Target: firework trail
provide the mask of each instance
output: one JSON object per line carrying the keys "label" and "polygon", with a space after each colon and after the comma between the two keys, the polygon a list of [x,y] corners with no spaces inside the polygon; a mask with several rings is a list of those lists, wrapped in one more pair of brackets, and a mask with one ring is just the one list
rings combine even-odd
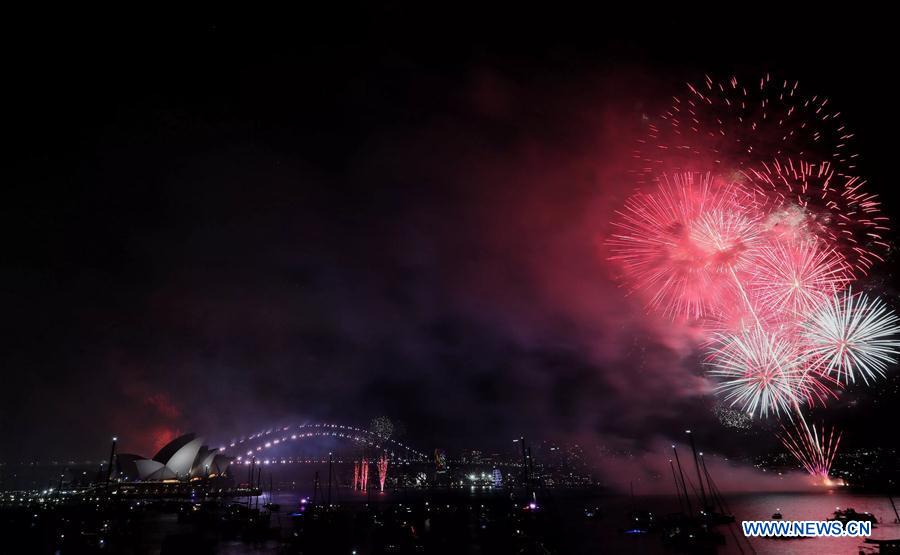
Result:
{"label": "firework trail", "polygon": [[384,492],[385,485],[388,468],[389,461],[386,453],[382,453],[380,457],[377,462],[378,477],[379,483],[379,491]]}
{"label": "firework trail", "polygon": [[765,75],[755,86],[744,86],[735,79],[719,83],[707,77],[701,85],[689,85],[685,97],[675,97],[669,110],[653,121],[635,153],[640,190],[625,201],[607,243],[628,291],[644,299],[648,308],[707,330],[705,363],[726,406],[757,417],[783,417],[801,423],[781,440],[811,474],[828,475],[841,435],[807,426],[801,406],[825,402],[858,377],[867,384],[882,376],[900,354],[900,319],[880,300],[843,291],[883,259],[889,247],[883,236],[888,229],[877,196],[865,191],[866,182],[856,174],[857,156],[849,146],[853,137],[826,98],[801,96],[796,82],[776,81]]}
{"label": "firework trail", "polygon": [[821,478],[825,480],[829,479],[831,467],[839,446],[842,434],[833,428],[827,431],[823,424],[818,430],[815,426],[809,427],[805,420],[801,419],[791,431],[787,426],[782,426],[782,433],[778,435],[783,445],[801,464],[810,475]]}

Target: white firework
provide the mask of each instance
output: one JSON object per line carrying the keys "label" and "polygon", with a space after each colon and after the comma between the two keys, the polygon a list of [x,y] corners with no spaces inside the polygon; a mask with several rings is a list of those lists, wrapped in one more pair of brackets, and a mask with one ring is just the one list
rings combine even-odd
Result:
{"label": "white firework", "polygon": [[709,358],[709,374],[719,380],[716,391],[723,394],[723,401],[730,406],[739,408],[750,415],[765,417],[771,414],[777,415],[790,410],[813,395],[803,359],[794,345],[774,335],[766,333],[757,327],[738,334],[720,334]]}
{"label": "white firework", "polygon": [[833,375],[837,381],[845,384],[855,382],[857,377],[867,384],[884,375],[890,365],[896,364],[900,346],[897,336],[900,331],[900,318],[879,298],[870,298],[864,294],[853,294],[852,290],[842,294],[837,294],[813,312],[807,322],[803,324],[803,332],[810,354],[823,374]]}

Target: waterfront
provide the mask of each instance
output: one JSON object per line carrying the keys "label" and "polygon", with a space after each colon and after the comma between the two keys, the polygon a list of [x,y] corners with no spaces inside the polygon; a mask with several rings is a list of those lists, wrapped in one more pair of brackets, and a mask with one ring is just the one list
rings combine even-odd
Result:
{"label": "waterfront", "polygon": [[[545,547],[552,553],[583,555],[601,553],[659,554],[685,551],[666,547],[658,534],[624,534],[633,505],[661,515],[678,510],[678,500],[672,496],[637,496],[633,502],[629,496],[611,495],[584,495],[582,491],[545,491],[541,507],[548,514]],[[768,520],[777,509],[789,520],[824,520],[831,517],[834,509],[851,507],[860,512],[872,512],[880,521],[871,534],[873,539],[900,539],[900,525],[895,523],[890,501],[884,496],[838,492],[824,493],[770,493],[727,496],[727,500],[736,517],[736,523],[729,526],[724,525],[716,528],[724,537],[725,544],[702,552],[729,554],[751,553],[740,529],[740,520]],[[748,541],[757,554],[792,554],[796,555],[857,554],[863,541],[857,538],[815,538],[788,540],[753,538]],[[231,554],[268,553],[275,549],[274,543],[262,548],[250,547],[238,541],[221,544],[221,552]],[[411,498],[418,498],[422,492],[402,494],[387,494],[377,499],[375,505],[385,507],[394,503],[409,503]],[[470,530],[462,529],[463,535],[471,534],[468,538],[471,542],[464,553],[488,553]],[[286,506],[301,494],[294,492],[283,492],[276,495],[276,501]],[[477,495],[468,498],[474,503],[489,499],[496,501],[505,497],[502,493]],[[600,517],[593,519],[585,518],[586,507],[600,507]],[[362,546],[358,551],[360,555],[373,552]]]}
{"label": "waterfront", "polygon": [[[263,534],[250,535],[240,522],[241,514],[234,514],[224,526],[219,513],[217,526],[201,512],[194,514],[172,506],[145,509],[127,524],[127,537],[110,532],[110,542],[96,552],[148,554],[180,552],[175,546],[190,546],[194,553],[260,554],[265,553],[356,553],[360,555],[384,553],[526,553],[592,554],[597,552],[648,554],[677,552],[830,554],[857,553],[862,540],[855,538],[818,538],[791,540],[745,539],[740,533],[740,520],[768,519],[778,510],[789,520],[825,520],[839,507],[871,512],[880,520],[871,537],[875,539],[900,538],[900,530],[887,497],[838,491],[802,494],[748,494],[725,496],[737,523],[715,527],[723,543],[686,546],[663,542],[661,530],[628,534],[630,514],[651,511],[658,522],[679,509],[675,496],[628,496],[604,494],[588,490],[547,489],[539,491],[534,508],[523,492],[452,490],[406,490],[367,495],[336,489],[333,512],[310,508],[309,493],[301,489],[277,491],[260,497],[259,507],[274,503],[268,522],[271,529]],[[15,546],[18,533],[35,534],[25,529],[4,530]],[[46,552],[54,552],[45,540]],[[237,500],[233,507],[246,506]]]}

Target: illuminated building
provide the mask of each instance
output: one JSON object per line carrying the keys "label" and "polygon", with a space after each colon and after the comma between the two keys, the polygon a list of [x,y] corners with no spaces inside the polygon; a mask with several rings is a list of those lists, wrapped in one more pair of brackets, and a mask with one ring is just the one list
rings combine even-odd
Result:
{"label": "illuminated building", "polygon": [[209,478],[222,476],[232,461],[231,457],[220,454],[217,449],[210,449],[203,443],[204,439],[192,433],[178,437],[161,448],[154,457],[148,459],[137,455],[121,454],[117,457],[119,475],[125,477],[136,477],[142,481],[183,480],[199,478]]}

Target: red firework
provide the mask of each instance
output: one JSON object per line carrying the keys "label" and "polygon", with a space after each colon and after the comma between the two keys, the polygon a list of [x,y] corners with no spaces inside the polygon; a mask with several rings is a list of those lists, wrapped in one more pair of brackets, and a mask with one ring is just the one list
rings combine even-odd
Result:
{"label": "red firework", "polygon": [[829,99],[821,96],[806,96],[801,93],[798,82],[774,79],[768,74],[754,82],[742,83],[734,76],[726,81],[716,81],[707,75],[701,83],[688,83],[685,94],[673,97],[670,106],[657,118],[649,118],[646,137],[640,140],[633,156],[638,160],[640,181],[647,182],[660,173],[678,171],[716,171],[726,173],[754,166],[760,161],[778,156],[795,157],[829,161],[843,174],[855,175],[857,156],[851,146],[854,136],[846,127],[839,112],[833,108]]}
{"label": "red firework", "polygon": [[608,241],[612,254],[611,258],[622,265],[630,289],[647,293],[650,307],[661,309],[667,315],[699,319],[716,309],[732,291],[733,280],[730,274],[748,260],[749,252],[756,240],[754,195],[742,187],[708,174],[686,173],[663,177],[654,191],[637,193],[628,200],[615,225],[617,230]]}
{"label": "red firework", "polygon": [[864,180],[854,176],[849,177],[837,174],[832,163],[810,163],[798,160],[775,158],[773,162],[746,168],[741,172],[761,195],[772,203],[767,227],[774,232],[785,236],[803,238],[818,237],[843,255],[854,270],[864,276],[876,261],[883,261],[883,255],[890,248],[883,235],[888,231],[887,218],[881,214],[878,195],[866,192]]}

